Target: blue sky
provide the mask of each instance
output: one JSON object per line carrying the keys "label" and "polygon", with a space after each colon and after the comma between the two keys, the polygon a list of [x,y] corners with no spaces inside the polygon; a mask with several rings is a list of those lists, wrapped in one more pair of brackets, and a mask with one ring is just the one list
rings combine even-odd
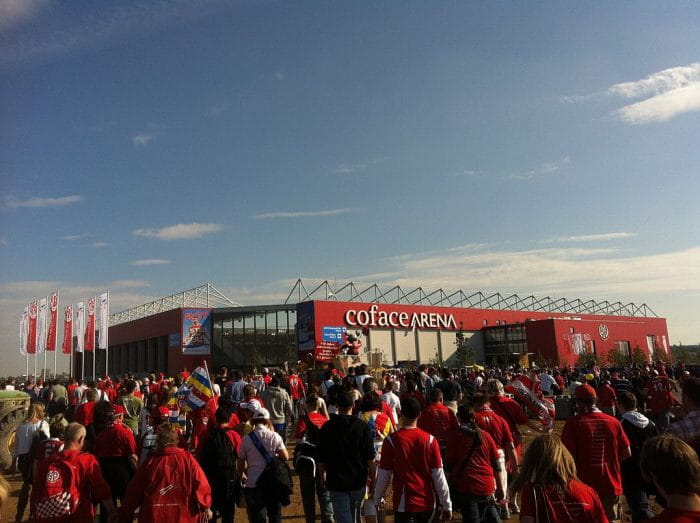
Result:
{"label": "blue sky", "polygon": [[[16,355],[18,317],[25,303],[60,288],[64,305],[110,288],[114,311],[209,280],[236,301],[247,304],[280,301],[297,277],[345,280],[645,302],[668,320],[671,342],[698,343],[700,299],[700,177],[700,7],[693,2],[580,5],[569,3],[354,2],[94,1],[0,0],[0,219],[0,312],[2,351]],[[13,355],[11,371],[23,368],[23,360]]]}

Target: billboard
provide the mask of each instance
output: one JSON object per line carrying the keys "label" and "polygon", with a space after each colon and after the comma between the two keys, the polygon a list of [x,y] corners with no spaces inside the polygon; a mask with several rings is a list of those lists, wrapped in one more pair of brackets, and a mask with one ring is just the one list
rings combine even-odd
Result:
{"label": "billboard", "polygon": [[185,355],[211,355],[212,325],[212,309],[194,308],[182,309],[182,328],[181,332],[182,346],[182,353]]}

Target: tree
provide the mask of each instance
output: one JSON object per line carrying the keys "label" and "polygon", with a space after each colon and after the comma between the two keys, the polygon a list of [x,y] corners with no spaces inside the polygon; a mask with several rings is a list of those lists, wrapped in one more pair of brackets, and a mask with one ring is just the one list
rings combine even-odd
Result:
{"label": "tree", "polygon": [[580,354],[577,362],[577,367],[587,368],[598,364],[598,359],[596,354],[589,352],[585,352]]}
{"label": "tree", "polygon": [[463,367],[471,365],[475,362],[475,357],[473,349],[468,344],[468,340],[465,336],[460,324],[460,328],[456,335],[456,339],[455,344],[457,348],[455,355],[456,362],[458,367]]}
{"label": "tree", "polygon": [[632,360],[633,364],[640,365],[642,365],[647,362],[647,358],[643,351],[641,350],[639,346],[636,346],[632,354]]}
{"label": "tree", "polygon": [[606,357],[607,363],[614,367],[624,367],[629,364],[629,357],[620,350],[618,348],[614,348],[607,353]]}

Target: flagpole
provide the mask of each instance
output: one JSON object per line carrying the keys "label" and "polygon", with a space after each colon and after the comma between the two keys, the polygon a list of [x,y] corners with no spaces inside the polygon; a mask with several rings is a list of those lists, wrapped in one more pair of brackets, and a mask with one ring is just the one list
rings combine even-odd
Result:
{"label": "flagpole", "polygon": [[81,379],[83,382],[85,378],[84,363],[85,365],[84,349],[81,353]]}
{"label": "flagpole", "polygon": [[107,318],[105,322],[106,328],[106,332],[104,333],[105,347],[104,346],[105,354],[105,375],[109,374],[108,368],[109,354],[109,313],[110,295],[108,290],[107,292]]}
{"label": "flagpole", "polygon": [[212,393],[213,395],[213,383],[211,379],[207,364],[206,360],[203,360],[204,366],[207,374],[207,378],[208,378]]}
{"label": "flagpole", "polygon": [[[93,381],[96,381],[96,347],[95,338],[94,334],[95,334],[94,326],[96,318],[95,319],[97,307],[96,295],[94,298],[94,305],[93,318],[92,322],[93,328],[91,334],[91,341],[93,349],[93,362],[92,367]],[[88,329],[89,334],[91,329]]]}
{"label": "flagpole", "polygon": [[[57,301],[56,299],[56,319],[54,327],[54,344],[53,342],[54,350],[54,369],[53,378],[56,379],[57,369],[57,342],[58,320],[58,313],[60,300],[59,289],[56,292]],[[53,322],[53,315],[52,320]]]}
{"label": "flagpole", "polygon": [[[42,374],[44,382],[46,381],[46,376],[47,354],[46,339],[43,340],[44,346],[44,361]],[[47,334],[47,330],[48,328],[46,322],[46,314],[49,308],[49,298],[47,295],[46,300],[46,308],[44,314],[44,328],[45,330],[43,334],[45,337]]]}

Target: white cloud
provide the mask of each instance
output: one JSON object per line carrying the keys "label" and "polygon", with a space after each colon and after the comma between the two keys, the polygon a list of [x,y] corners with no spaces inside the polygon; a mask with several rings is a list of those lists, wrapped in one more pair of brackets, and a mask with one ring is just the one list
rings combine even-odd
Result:
{"label": "white cloud", "polygon": [[286,79],[287,76],[285,72],[283,71],[278,71],[276,72],[275,72],[274,76],[278,81],[282,81]]}
{"label": "white cloud", "polygon": [[380,157],[378,158],[374,158],[366,161],[353,163],[343,163],[339,165],[334,169],[334,173],[339,174],[348,174],[355,173],[367,170],[369,167],[388,161],[390,157]]}
{"label": "white cloud", "polygon": [[163,265],[171,264],[171,260],[165,259],[159,259],[153,258],[151,259],[147,259],[135,260],[130,263],[130,265],[135,266],[144,266]]}
{"label": "white cloud", "polygon": [[23,200],[12,197],[5,198],[5,206],[9,208],[40,208],[62,206],[69,205],[83,201],[85,198],[80,195],[70,195],[72,196],[42,198],[43,197],[33,197]]}
{"label": "white cloud", "polygon": [[151,122],[147,124],[146,129],[138,133],[132,137],[132,141],[135,146],[144,146],[150,143],[150,142],[161,134],[162,130],[166,128],[166,125]]}
{"label": "white cloud", "polygon": [[639,102],[625,106],[615,111],[614,115],[626,123],[634,125],[666,121],[681,114],[700,110],[700,81],[660,94]]}
{"label": "white cloud", "polygon": [[620,96],[626,98],[636,98],[648,95],[656,95],[688,86],[693,83],[700,81],[700,61],[686,66],[680,66],[667,69],[654,73],[641,80],[616,84],[608,88],[607,92],[612,95]]}
{"label": "white cloud", "polygon": [[95,242],[94,242],[90,245],[94,248],[103,248],[109,246],[109,243],[107,242],[101,241],[97,241]]}
{"label": "white cloud", "polygon": [[82,234],[68,235],[62,237],[61,239],[65,241],[77,241],[89,237],[90,235],[86,233]]}
{"label": "white cloud", "polygon": [[154,135],[151,134],[139,133],[132,138],[132,142],[136,145],[146,145],[153,139]]}
{"label": "white cloud", "polygon": [[356,209],[350,208],[340,208],[338,209],[316,211],[305,211],[273,212],[258,214],[253,216],[254,219],[265,219],[288,218],[311,217],[334,216],[352,212]]}
{"label": "white cloud", "polygon": [[466,169],[465,170],[449,173],[448,176],[455,177],[462,177],[477,178],[482,176],[482,172],[478,170]]}
{"label": "white cloud", "polygon": [[541,176],[556,173],[564,169],[567,165],[571,163],[570,157],[566,156],[556,161],[543,163],[538,167],[528,171],[511,174],[506,178],[517,180],[529,180]]}
{"label": "white cloud", "polygon": [[48,3],[46,0],[0,0],[0,29],[9,29],[18,24],[28,20],[38,14]]}
{"label": "white cloud", "polygon": [[174,240],[198,238],[207,234],[215,233],[223,230],[223,225],[212,223],[195,223],[186,224],[178,224],[161,228],[141,228],[133,231],[133,235],[164,240]]}
{"label": "white cloud", "polygon": [[7,247],[9,244],[9,242],[6,237],[2,236],[4,237],[0,237],[0,247]]}
{"label": "white cloud", "polygon": [[604,241],[608,241],[636,237],[638,233],[624,232],[612,232],[610,233],[594,234],[571,236],[564,236],[543,240],[543,243],[558,243],[581,242]]}

